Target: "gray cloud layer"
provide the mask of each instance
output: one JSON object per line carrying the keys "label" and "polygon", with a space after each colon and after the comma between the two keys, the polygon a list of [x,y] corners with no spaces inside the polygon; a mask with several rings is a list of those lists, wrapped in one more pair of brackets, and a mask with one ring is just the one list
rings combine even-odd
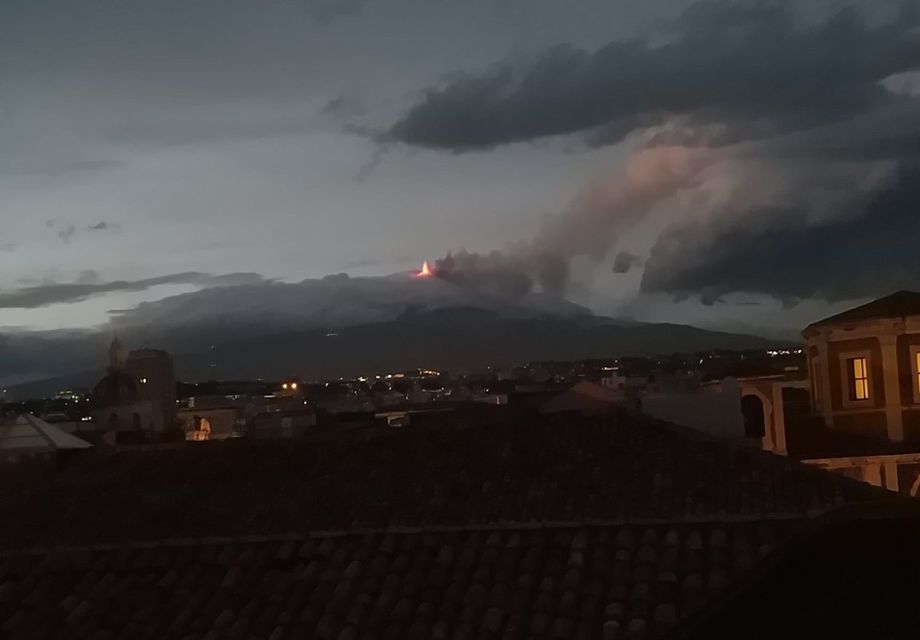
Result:
{"label": "gray cloud layer", "polygon": [[0,309],[31,309],[55,304],[78,302],[94,296],[116,292],[138,292],[160,285],[177,284],[186,284],[207,287],[225,286],[263,280],[259,274],[240,273],[220,275],[215,275],[197,272],[186,272],[136,280],[123,280],[107,282],[97,282],[94,272],[87,272],[75,283],[45,283],[7,291],[0,291]]}
{"label": "gray cloud layer", "polygon": [[485,73],[463,75],[438,88],[433,88],[389,131],[392,138],[411,145],[462,151],[604,128],[600,140],[614,143],[634,129],[654,124],[676,114],[692,115],[696,122],[759,121],[766,130],[798,128],[861,111],[897,99],[878,81],[920,64],[920,44],[916,34],[917,12],[906,9],[892,21],[872,27],[856,11],[844,10],[819,24],[798,24],[791,11],[780,6],[747,6],[723,1],[696,4],[683,14],[670,41],[660,45],[646,39],[613,42],[593,53],[562,46],[546,51],[524,70],[502,65]]}

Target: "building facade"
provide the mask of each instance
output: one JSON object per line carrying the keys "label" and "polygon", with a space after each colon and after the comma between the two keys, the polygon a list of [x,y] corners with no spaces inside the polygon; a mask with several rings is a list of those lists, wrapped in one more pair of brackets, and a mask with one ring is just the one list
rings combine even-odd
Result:
{"label": "building facade", "polygon": [[793,379],[781,374],[740,379],[741,406],[747,435],[762,434],[762,448],[866,483],[920,498],[920,293],[901,291],[813,323],[803,330],[807,368],[806,379]]}
{"label": "building facade", "polygon": [[113,444],[118,441],[147,440],[158,437],[177,426],[176,417],[176,386],[171,357],[166,352],[146,349],[128,353],[116,337],[109,347],[109,364],[106,375],[96,384],[91,395],[92,401],[92,420],[97,429],[104,431],[111,436],[108,440]]}
{"label": "building facade", "polygon": [[903,291],[809,325],[803,332],[806,343],[812,405],[827,426],[861,435],[897,442],[920,443],[920,293]]}
{"label": "building facade", "polygon": [[121,438],[128,434],[145,434],[153,431],[152,408],[150,401],[144,398],[139,390],[137,381],[127,372],[127,361],[128,355],[116,336],[109,347],[109,366],[106,374],[95,386],[92,393],[92,419],[97,428],[109,434],[106,441],[113,445]]}

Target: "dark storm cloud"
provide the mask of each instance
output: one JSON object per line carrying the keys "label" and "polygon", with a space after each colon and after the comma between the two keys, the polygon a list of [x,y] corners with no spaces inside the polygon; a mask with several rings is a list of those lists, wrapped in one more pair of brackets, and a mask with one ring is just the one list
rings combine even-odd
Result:
{"label": "dark storm cloud", "polygon": [[54,304],[78,302],[91,297],[109,293],[143,291],[155,286],[171,284],[187,284],[208,287],[226,286],[263,280],[258,274],[239,273],[235,274],[215,275],[197,272],[185,272],[137,280],[122,280],[107,282],[99,282],[95,272],[82,272],[77,282],[69,283],[49,282],[7,291],[0,290],[0,309],[33,309]]}
{"label": "dark storm cloud", "polygon": [[[920,169],[900,169],[893,183],[879,190],[864,207],[821,224],[808,224],[809,211],[795,207],[749,212],[724,218],[715,224],[678,226],[664,233],[652,250],[642,281],[642,290],[648,292],[667,292],[679,295],[701,293],[704,301],[710,302],[727,293],[741,291],[768,294],[790,303],[806,298],[817,297],[833,301],[875,296],[901,288],[917,288],[920,283],[920,262],[917,258],[916,238],[920,236]],[[751,219],[769,218],[769,224],[752,224]]]}
{"label": "dark storm cloud", "polygon": [[523,70],[505,64],[485,73],[461,75],[440,88],[433,88],[392,127],[387,137],[417,146],[465,151],[556,135],[595,131],[603,142],[616,142],[633,130],[679,114],[690,115],[698,122],[734,121],[744,125],[735,137],[808,127],[897,100],[879,81],[920,64],[920,37],[915,3],[888,22],[872,26],[856,10],[842,10],[820,24],[798,24],[790,9],[775,5],[754,7],[724,2],[706,2],[692,6],[679,20],[671,39],[659,45],[647,39],[613,42],[592,53],[563,45],[546,51]]}
{"label": "dark storm cloud", "polygon": [[[638,128],[644,132],[632,139],[624,170],[596,182],[528,242],[505,254],[471,254],[449,272],[460,283],[465,267],[477,283],[481,274],[526,275],[544,291],[565,291],[572,259],[604,262],[616,248],[611,269],[617,274],[643,267],[642,293],[668,293],[680,299],[695,295],[709,304],[732,292],[766,294],[790,304],[809,297],[836,301],[880,294],[892,289],[920,286],[920,266],[909,238],[916,236],[920,191],[912,186],[920,166],[920,101],[915,92],[893,89],[892,75],[915,75],[920,67],[920,30],[913,2],[896,19],[872,23],[850,9],[818,22],[798,24],[784,8],[706,3],[694,6],[682,16],[675,36],[660,47],[644,40],[616,43],[592,54],[567,48],[550,50],[523,73],[504,67],[480,76],[464,76],[429,94],[392,130],[395,137],[407,143],[456,150],[483,148],[555,134],[586,132],[598,143],[614,143]],[[651,220],[660,230],[651,247],[618,247],[624,232]],[[537,275],[542,264],[553,265],[554,278],[545,281]]]}
{"label": "dark storm cloud", "polygon": [[915,100],[895,108],[886,108],[839,123],[738,147],[722,154],[717,170],[731,185],[728,196],[704,215],[695,215],[685,208],[653,243],[641,284],[642,292],[666,292],[681,297],[698,294],[705,303],[731,292],[765,293],[790,304],[809,297],[835,301],[880,295],[894,289],[920,287],[920,261],[916,260],[913,239],[920,230],[920,119],[920,104]]}
{"label": "dark storm cloud", "polygon": [[[643,267],[642,293],[669,293],[680,299],[694,295],[709,304],[732,292],[767,294],[790,304],[809,297],[838,301],[920,286],[920,262],[915,259],[914,237],[919,230],[920,188],[912,185],[920,176],[920,104],[914,99],[840,122],[759,141],[714,148],[698,140],[698,146],[653,146],[631,152],[621,170],[589,186],[560,216],[546,224],[532,240],[503,253],[468,254],[444,267],[452,281],[475,287],[494,286],[506,278],[556,294],[566,290],[570,262],[579,256],[599,264],[616,248],[612,268],[616,274]],[[638,258],[635,248],[618,246],[623,233],[657,214],[665,223],[647,258]],[[555,279],[540,278],[542,266],[551,265]]]}
{"label": "dark storm cloud", "polygon": [[917,98],[899,100],[897,104],[877,109],[850,119],[776,137],[766,141],[740,146],[738,152],[743,156],[771,158],[778,162],[806,158],[825,163],[840,161],[875,161],[879,160],[908,161],[920,157],[920,105]]}

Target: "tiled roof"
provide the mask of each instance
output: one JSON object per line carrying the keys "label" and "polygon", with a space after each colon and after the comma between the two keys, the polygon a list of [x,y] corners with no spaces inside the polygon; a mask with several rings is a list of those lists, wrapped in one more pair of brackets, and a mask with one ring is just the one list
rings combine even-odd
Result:
{"label": "tiled roof", "polygon": [[845,323],[887,318],[895,318],[916,315],[920,315],[920,293],[906,290],[901,290],[889,295],[829,317],[813,323],[807,329],[825,325]]}
{"label": "tiled roof", "polygon": [[29,414],[22,414],[15,416],[10,416],[5,420],[0,417],[0,455],[25,455],[73,449],[83,449],[91,447],[90,443],[67,433],[58,427]]}
{"label": "tiled roof", "polygon": [[93,454],[55,471],[30,467],[0,476],[0,537],[9,551],[0,552],[0,637],[90,639],[290,639],[526,638],[636,640],[659,636],[710,599],[803,524],[807,514],[837,506],[877,500],[888,493],[789,460],[634,416],[542,417],[478,427],[385,429],[315,442],[225,442],[140,453]]}
{"label": "tiled roof", "polygon": [[620,392],[590,381],[581,381],[556,395],[541,406],[540,410],[544,413],[549,413],[575,411],[592,411],[608,409],[615,404],[624,402],[624,394]]}
{"label": "tiled roof", "polygon": [[132,539],[281,533],[396,526],[460,526],[516,523],[653,521],[676,522],[809,514],[843,504],[873,499],[886,492],[767,453],[731,445],[694,432],[638,417],[600,416],[581,418],[543,416],[480,427],[383,429],[345,439],[315,442],[243,442],[205,443],[169,450],[93,455],[51,473],[41,469],[16,473],[0,471],[3,491],[0,495],[0,546],[97,543]]}
{"label": "tiled roof", "polygon": [[632,526],[592,526],[329,535],[252,540],[203,540],[0,554],[0,636],[10,640],[30,638],[104,639],[193,639],[243,638],[256,640],[386,638],[390,639],[475,638],[641,639],[659,636],[722,590],[798,526],[793,521],[768,521],[752,523]]}

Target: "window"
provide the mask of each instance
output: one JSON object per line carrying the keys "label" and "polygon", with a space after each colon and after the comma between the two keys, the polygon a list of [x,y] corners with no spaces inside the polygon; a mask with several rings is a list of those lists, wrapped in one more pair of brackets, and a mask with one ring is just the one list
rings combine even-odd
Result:
{"label": "window", "polygon": [[916,345],[911,347],[910,351],[912,368],[911,373],[913,381],[913,398],[914,404],[920,404],[920,345]]}
{"label": "window", "polygon": [[868,400],[870,396],[869,385],[868,360],[866,357],[856,357],[847,359],[847,370],[849,394],[849,399],[853,401]]}

